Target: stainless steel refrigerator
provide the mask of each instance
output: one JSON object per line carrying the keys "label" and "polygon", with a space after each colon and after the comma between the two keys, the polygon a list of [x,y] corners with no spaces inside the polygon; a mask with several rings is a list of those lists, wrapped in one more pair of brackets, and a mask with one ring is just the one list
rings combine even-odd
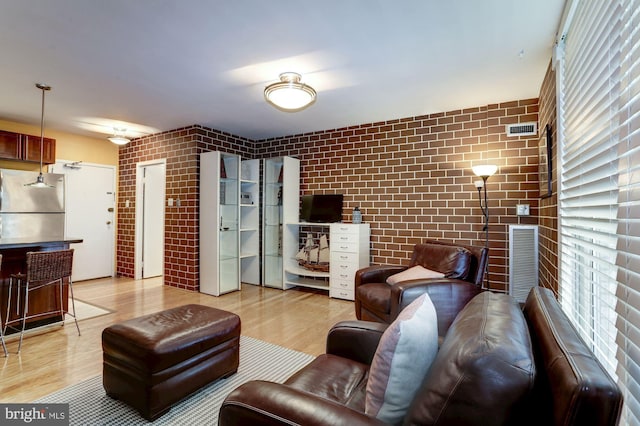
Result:
{"label": "stainless steel refrigerator", "polygon": [[35,181],[39,173],[35,172],[5,169],[0,169],[0,239],[13,239],[18,238],[33,241],[46,241],[64,238],[65,214],[64,191],[64,174],[43,174],[45,183],[53,187],[37,188],[26,185]]}

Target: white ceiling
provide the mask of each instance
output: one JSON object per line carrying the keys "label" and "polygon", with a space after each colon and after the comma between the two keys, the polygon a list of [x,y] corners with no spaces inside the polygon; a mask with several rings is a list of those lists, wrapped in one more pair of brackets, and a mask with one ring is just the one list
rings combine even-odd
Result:
{"label": "white ceiling", "polygon": [[[131,136],[199,124],[255,140],[439,112],[537,96],[552,53],[553,43],[565,0],[318,0],[314,1],[252,0],[0,0],[0,119],[39,125],[41,93],[34,85],[37,81],[53,86],[46,99],[45,128],[101,137],[116,127],[124,127]],[[318,90],[318,100],[309,109],[296,113],[284,113],[264,102],[263,89],[285,71],[301,72],[303,81]]]}

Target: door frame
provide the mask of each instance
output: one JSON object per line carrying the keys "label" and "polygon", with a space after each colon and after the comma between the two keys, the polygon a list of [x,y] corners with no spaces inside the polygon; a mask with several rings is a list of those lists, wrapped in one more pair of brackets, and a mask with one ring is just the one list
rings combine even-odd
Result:
{"label": "door frame", "polygon": [[162,256],[164,259],[165,233],[165,226],[166,214],[164,199],[166,196],[166,158],[161,159],[151,160],[136,163],[136,170],[135,221],[134,276],[136,280],[142,279],[142,273],[143,267],[142,263],[143,243],[143,192],[143,169],[148,166],[159,165],[164,165],[165,169],[164,189],[162,215],[163,219],[162,224]]}

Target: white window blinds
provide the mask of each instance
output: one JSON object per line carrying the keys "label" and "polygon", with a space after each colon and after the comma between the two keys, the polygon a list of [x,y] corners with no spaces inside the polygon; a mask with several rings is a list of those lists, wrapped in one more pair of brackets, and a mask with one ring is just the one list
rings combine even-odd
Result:
{"label": "white window blinds", "polygon": [[618,332],[616,339],[619,349],[617,353],[618,366],[617,373],[624,389],[629,422],[639,423],[640,415],[640,329],[640,1],[625,2],[622,18],[623,25],[621,37],[620,95],[619,102],[620,108],[618,116],[619,128],[619,138],[617,147],[619,162],[618,182],[619,188],[618,200],[617,257],[617,278],[618,286],[616,292],[617,300],[616,311],[618,315],[616,324]]}
{"label": "white window blinds", "polygon": [[640,324],[640,32],[640,0],[590,1],[573,2],[575,10],[560,50],[558,73],[558,95],[560,143],[559,222],[560,272],[559,295],[563,307],[603,365],[618,382],[624,393],[625,407],[621,424],[639,424],[640,420]]}

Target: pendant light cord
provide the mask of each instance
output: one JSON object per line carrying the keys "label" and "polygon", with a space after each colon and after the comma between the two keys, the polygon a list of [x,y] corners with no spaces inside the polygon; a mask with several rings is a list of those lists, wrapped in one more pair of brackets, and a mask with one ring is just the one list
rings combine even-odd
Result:
{"label": "pendant light cord", "polygon": [[41,87],[42,91],[41,114],[41,124],[40,147],[40,173],[42,176],[43,161],[44,127],[44,119],[45,97],[45,89]]}
{"label": "pendant light cord", "polygon": [[41,124],[40,147],[40,176],[42,176],[43,161],[44,145],[44,119],[45,97],[45,91],[51,90],[51,87],[45,84],[37,83],[36,86],[42,91],[41,114]]}

